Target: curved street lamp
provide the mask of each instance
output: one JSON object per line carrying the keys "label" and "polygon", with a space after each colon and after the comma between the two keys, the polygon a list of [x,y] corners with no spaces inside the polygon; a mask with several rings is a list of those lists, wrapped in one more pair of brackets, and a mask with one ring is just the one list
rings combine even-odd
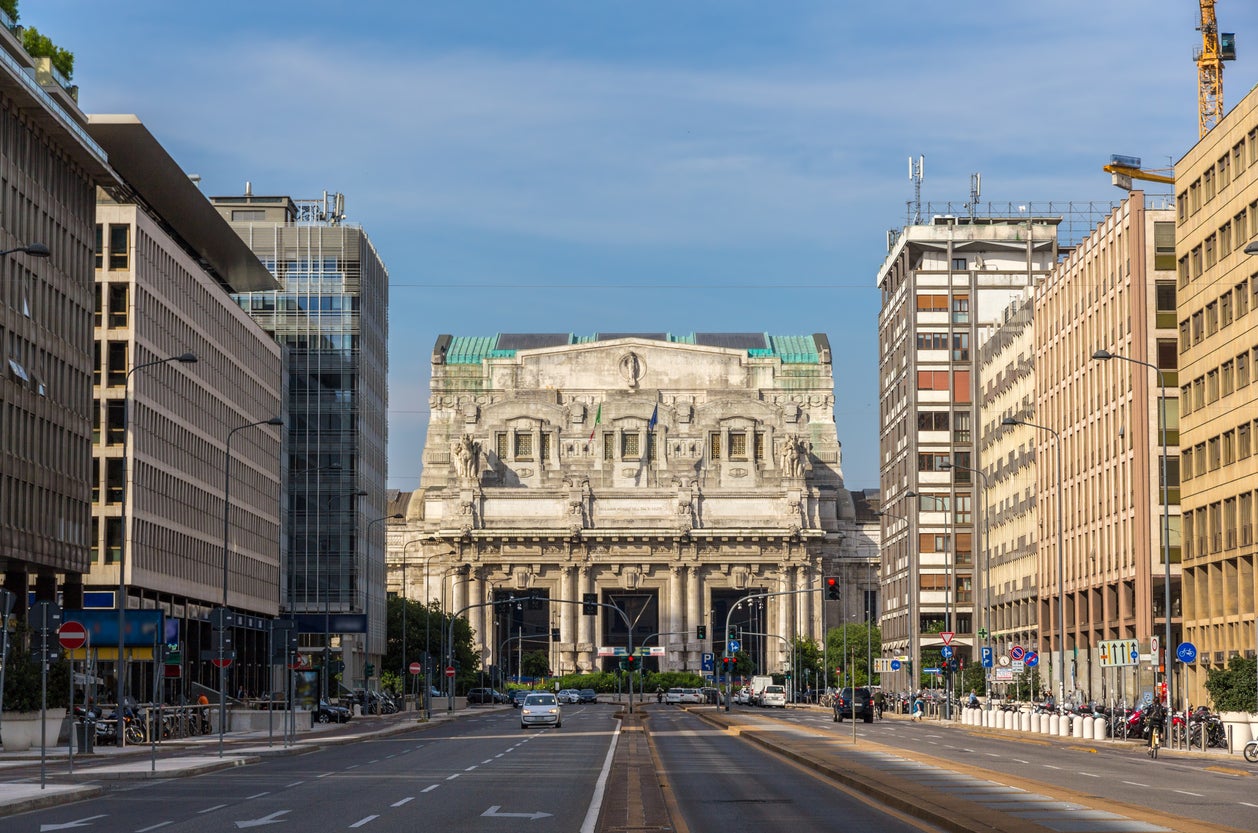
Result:
{"label": "curved street lamp", "polygon": [[[120,503],[120,531],[121,537],[118,562],[119,576],[117,599],[118,621],[117,696],[118,725],[121,726],[122,714],[125,702],[126,669],[125,656],[126,566],[127,545],[130,538],[127,528],[128,473],[129,447],[132,402],[130,392],[131,377],[137,371],[173,362],[189,364],[199,361],[194,353],[188,352],[182,354],[144,362],[130,367],[124,378],[122,471]],[[42,244],[33,244],[27,247],[0,252],[0,256],[20,250],[39,257],[47,257],[48,248]],[[117,742],[120,747],[125,746],[125,732],[117,731]]]}
{"label": "curved street lamp", "polygon": [[51,253],[48,246],[42,243],[37,242],[23,246],[0,250],[0,256],[6,256],[11,254],[22,253],[38,258],[49,258]]}

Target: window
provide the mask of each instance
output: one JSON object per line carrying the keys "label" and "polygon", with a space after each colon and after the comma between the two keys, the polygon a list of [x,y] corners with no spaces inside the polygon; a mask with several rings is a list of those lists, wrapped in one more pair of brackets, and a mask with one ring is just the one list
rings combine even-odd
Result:
{"label": "window", "polygon": [[1247,280],[1236,285],[1233,294],[1234,298],[1235,314],[1237,318],[1245,316],[1248,311],[1249,294],[1248,289]]}
{"label": "window", "polygon": [[107,345],[107,358],[106,375],[107,385],[111,387],[124,387],[128,370],[127,351],[128,343],[121,341],[110,341]]}
{"label": "window", "polygon": [[709,436],[709,457],[712,461],[721,459],[721,436],[719,432],[712,432]]}
{"label": "window", "polygon": [[1224,257],[1232,251],[1231,241],[1232,237],[1231,233],[1232,227],[1230,221],[1220,227],[1218,234],[1219,245],[1219,249],[1218,253],[1219,257]]}
{"label": "window", "polygon": [[1236,388],[1246,387],[1250,381],[1250,370],[1249,353],[1247,351],[1238,355],[1235,360],[1236,374]]}
{"label": "window", "polygon": [[1222,188],[1227,186],[1231,179],[1230,170],[1230,156],[1226,154],[1217,161],[1218,179],[1218,187]]}
{"label": "window", "polygon": [[550,458],[551,434],[544,432],[539,435],[540,450],[538,459],[544,462]]}
{"label": "window", "polygon": [[1154,269],[1159,270],[1174,270],[1176,265],[1175,256],[1175,224],[1171,222],[1154,222]]}
{"label": "window", "polygon": [[1176,309],[1177,293],[1175,284],[1172,282],[1160,281],[1156,285],[1156,307],[1158,312],[1167,312],[1174,313]]}
{"label": "window", "polygon": [[967,443],[971,442],[971,414],[967,411],[956,411],[953,417],[954,425],[953,438],[954,442],[963,443]]}
{"label": "window", "polygon": [[918,411],[918,429],[925,431],[945,431],[949,430],[949,412],[945,411]]}
{"label": "window", "polygon": [[1181,454],[1181,469],[1183,481],[1191,480],[1193,476],[1193,457],[1191,449],[1184,449]]}
{"label": "window", "polygon": [[605,460],[614,460],[615,456],[615,434],[611,432],[606,432],[603,436],[603,455]]}
{"label": "window", "polygon": [[95,249],[94,253],[95,259],[95,267],[98,271],[103,268],[104,238],[104,230],[102,224],[96,224],[95,229]]}
{"label": "window", "polygon": [[1190,333],[1190,324],[1189,319],[1185,319],[1179,323],[1179,343],[1181,351],[1185,351],[1191,346]]}
{"label": "window", "polygon": [[621,432],[621,458],[625,460],[637,460],[641,459],[640,441],[640,436],[638,432],[634,431]]}
{"label": "window", "polygon": [[973,522],[972,501],[972,497],[967,494],[958,494],[956,497],[956,507],[954,515],[955,524],[968,524]]}
{"label": "window", "polygon": [[1202,341],[1204,334],[1204,314],[1201,310],[1192,315],[1191,321],[1192,335],[1192,345],[1198,344]]}
{"label": "window", "polygon": [[110,283],[108,291],[108,326],[112,328],[126,327],[128,319],[128,307],[129,285],[125,283]]}
{"label": "window", "polygon": [[1172,340],[1159,339],[1157,342],[1157,365],[1160,370],[1176,370],[1178,352],[1176,343]]}
{"label": "window", "polygon": [[109,399],[106,403],[107,414],[106,419],[106,444],[111,445],[119,445],[124,442],[125,420],[125,399]]}
{"label": "window", "polygon": [[947,334],[942,332],[937,333],[925,332],[919,332],[917,335],[917,348],[920,350],[947,350]]}
{"label": "window", "polygon": [[1219,327],[1218,301],[1206,304],[1205,313],[1205,323],[1206,335],[1210,336],[1216,333]]}
{"label": "window", "polygon": [[969,403],[971,400],[970,383],[970,370],[958,370],[954,372],[954,386],[952,400],[955,403]]}
{"label": "window", "polygon": [[1207,440],[1207,459],[1209,470],[1212,471],[1217,470],[1220,466],[1220,437],[1216,436]]}
{"label": "window", "polygon": [[1190,260],[1190,278],[1194,280],[1202,275],[1202,246],[1197,246],[1192,249],[1189,256]]}
{"label": "window", "polygon": [[928,390],[945,391],[949,390],[948,371],[943,371],[919,370],[917,373],[917,390]]}
{"label": "window", "polygon": [[729,432],[729,460],[735,460],[744,461],[748,459],[748,453],[747,436],[745,432]]}
{"label": "window", "polygon": [[110,224],[109,229],[109,270],[127,270],[129,263],[129,257],[130,225]]}
{"label": "window", "polygon": [[954,333],[952,337],[953,342],[952,349],[952,361],[969,361],[969,350],[970,342],[969,333]]}
{"label": "window", "polygon": [[1233,321],[1232,312],[1232,294],[1229,292],[1221,296],[1219,300],[1219,309],[1222,328],[1227,326]]}
{"label": "window", "polygon": [[123,485],[124,469],[122,457],[106,458],[105,503],[110,504],[120,503],[123,497]]}
{"label": "window", "polygon": [[507,460],[508,438],[507,432],[500,432],[495,435],[495,453],[500,460]]}
{"label": "window", "polygon": [[1237,459],[1244,459],[1252,455],[1251,436],[1251,427],[1249,421],[1237,427]]}
{"label": "window", "polygon": [[967,271],[967,262],[965,257],[952,257],[952,271]]}
{"label": "window", "polygon": [[1208,371],[1206,375],[1205,394],[1205,403],[1209,404],[1219,400],[1219,371],[1216,369]]}
{"label": "window", "polygon": [[919,551],[923,553],[945,553],[949,551],[948,542],[948,536],[944,534],[934,533],[919,533]]}
{"label": "window", "polygon": [[1221,365],[1220,371],[1221,381],[1221,396],[1226,396],[1232,393],[1234,389],[1234,362],[1230,360]]}
{"label": "window", "polygon": [[952,306],[952,322],[956,324],[969,323],[969,299],[968,295],[957,295],[953,297]]}
{"label": "window", "polygon": [[934,472],[946,470],[941,465],[949,461],[949,455],[945,452],[922,452],[918,454],[918,471],[923,472]]}
{"label": "window", "polygon": [[754,432],[754,445],[753,454],[755,459],[761,461],[765,460],[765,433],[761,431]]}
{"label": "window", "polygon": [[525,461],[533,459],[533,437],[531,433],[525,432],[518,432],[514,434],[514,459]]}
{"label": "window", "polygon": [[1181,387],[1180,392],[1180,402],[1183,414],[1187,414],[1192,413],[1192,388],[1191,384],[1186,384]]}
{"label": "window", "polygon": [[1222,434],[1221,447],[1221,461],[1222,465],[1230,465],[1235,462],[1235,431],[1227,431]]}

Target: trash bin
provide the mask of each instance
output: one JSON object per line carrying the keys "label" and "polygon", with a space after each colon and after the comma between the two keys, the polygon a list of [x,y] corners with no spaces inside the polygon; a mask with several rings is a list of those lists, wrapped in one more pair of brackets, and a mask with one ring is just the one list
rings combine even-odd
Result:
{"label": "trash bin", "polygon": [[74,733],[75,751],[80,754],[89,754],[93,752],[95,729],[95,725],[94,721],[85,721],[81,720],[74,723],[75,730]]}

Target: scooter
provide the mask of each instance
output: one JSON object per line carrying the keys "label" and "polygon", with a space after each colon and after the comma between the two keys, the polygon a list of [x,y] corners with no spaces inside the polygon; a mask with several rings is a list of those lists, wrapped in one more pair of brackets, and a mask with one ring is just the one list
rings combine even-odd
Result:
{"label": "scooter", "polygon": [[1249,741],[1244,748],[1243,753],[1246,760],[1251,763],[1258,763],[1258,740]]}

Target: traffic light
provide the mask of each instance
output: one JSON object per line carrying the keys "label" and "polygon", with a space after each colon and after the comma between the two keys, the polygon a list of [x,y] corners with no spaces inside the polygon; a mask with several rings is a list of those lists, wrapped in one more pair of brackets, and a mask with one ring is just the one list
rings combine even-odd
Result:
{"label": "traffic light", "polygon": [[826,599],[832,601],[841,601],[841,591],[838,577],[830,576],[824,578],[824,583],[826,595]]}
{"label": "traffic light", "polygon": [[738,640],[740,637],[740,630],[737,625],[731,625],[729,631],[728,639],[733,640]]}
{"label": "traffic light", "polygon": [[560,628],[551,628],[551,640],[557,643],[560,639]]}
{"label": "traffic light", "polygon": [[705,640],[707,637],[707,629],[706,625],[697,625],[697,640]]}
{"label": "traffic light", "polygon": [[364,676],[367,678],[371,678],[374,674],[375,668],[373,663],[366,663],[364,669]]}
{"label": "traffic light", "polygon": [[592,616],[597,614],[598,595],[594,593],[582,593],[582,614]]}
{"label": "traffic light", "polygon": [[630,655],[626,657],[624,668],[629,672],[637,671],[637,657]]}

